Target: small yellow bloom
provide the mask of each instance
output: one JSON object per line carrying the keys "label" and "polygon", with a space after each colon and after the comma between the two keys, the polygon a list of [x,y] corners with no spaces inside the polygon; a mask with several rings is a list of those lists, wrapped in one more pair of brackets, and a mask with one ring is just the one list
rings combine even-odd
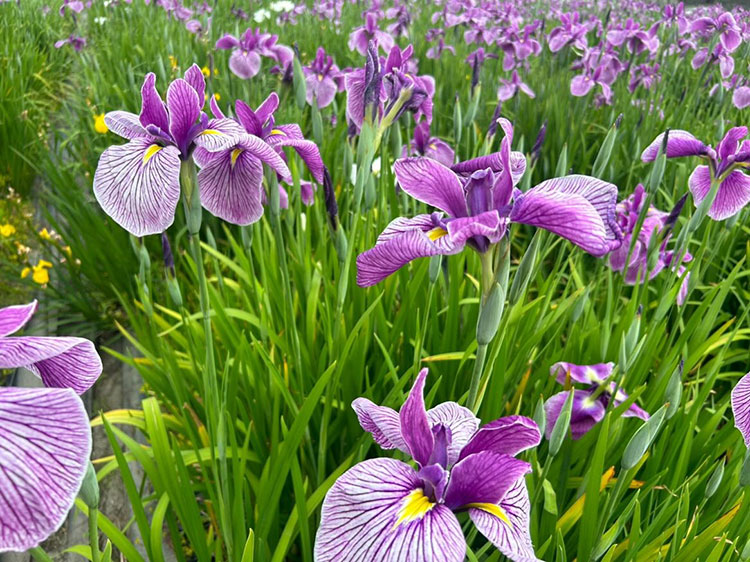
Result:
{"label": "small yellow bloom", "polygon": [[221,97],[219,93],[217,92],[218,93],[214,93],[214,98],[215,96],[216,101],[220,101]]}
{"label": "small yellow bloom", "polygon": [[9,237],[16,233],[16,229],[13,225],[9,224],[3,224],[5,225],[0,225],[0,235],[4,236],[5,237]]}
{"label": "small yellow bloom", "polygon": [[94,127],[96,132],[102,134],[106,134],[109,130],[107,125],[104,119],[104,113],[100,114],[96,114],[94,117]]}
{"label": "small yellow bloom", "polygon": [[204,77],[209,78],[211,74],[211,72],[208,66],[206,65],[207,66],[203,66],[201,70]]}
{"label": "small yellow bloom", "polygon": [[28,267],[24,267],[21,273],[21,278],[24,279],[31,273],[31,268]]}
{"label": "small yellow bloom", "polygon": [[39,236],[44,240],[49,240],[51,239],[51,235],[45,227],[40,231],[39,232]]}
{"label": "small yellow bloom", "polygon": [[172,55],[170,55],[168,56],[172,70],[176,70],[178,65],[177,59]]}
{"label": "small yellow bloom", "polygon": [[67,257],[72,257],[72,251],[70,247],[71,246],[65,246],[64,248],[63,246],[63,251],[69,256]]}
{"label": "small yellow bloom", "polygon": [[32,280],[39,285],[45,285],[50,281],[48,269],[52,267],[52,263],[48,261],[40,259],[37,264],[31,268],[27,267],[22,270],[21,277],[26,278],[31,272],[32,276]]}

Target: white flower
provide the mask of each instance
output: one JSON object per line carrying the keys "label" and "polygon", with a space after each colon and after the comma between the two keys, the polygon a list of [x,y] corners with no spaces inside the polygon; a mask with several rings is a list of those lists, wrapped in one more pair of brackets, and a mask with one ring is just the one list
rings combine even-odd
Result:
{"label": "white flower", "polygon": [[255,12],[253,18],[256,23],[260,23],[271,17],[271,14],[269,10],[264,9],[260,9]]}
{"label": "white flower", "polygon": [[96,17],[95,19],[94,17],[94,22],[99,25],[102,25],[106,23],[107,19],[106,17]]}
{"label": "white flower", "polygon": [[288,12],[292,11],[295,7],[294,3],[288,0],[278,0],[278,1],[271,3],[269,7],[275,12]]}

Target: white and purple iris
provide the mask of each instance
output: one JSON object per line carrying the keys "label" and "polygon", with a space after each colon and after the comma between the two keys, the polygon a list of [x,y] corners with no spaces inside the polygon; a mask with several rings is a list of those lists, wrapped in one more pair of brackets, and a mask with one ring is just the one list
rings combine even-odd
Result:
{"label": "white and purple iris", "polygon": [[368,459],[352,467],[336,481],[326,495],[315,545],[315,561],[320,562],[460,562],[464,560],[467,544],[455,513],[467,512],[479,531],[505,555],[516,562],[537,560],[529,533],[530,503],[524,477],[532,469],[528,462],[515,458],[517,454],[538,444],[541,437],[538,426],[530,419],[522,416],[503,417],[480,427],[480,420],[469,410],[454,402],[446,402],[426,411],[423,394],[427,370],[423,368],[399,412],[359,397],[352,405],[362,426],[383,449],[399,449],[415,460],[417,468],[393,458]]}
{"label": "white and purple iris", "polygon": [[38,307],[35,301],[27,305],[12,306],[0,309],[0,370],[24,367],[40,377],[46,388],[0,388],[0,552],[24,551],[37,546],[61,526],[78,493],[88,466],[91,449],[91,435],[87,413],[78,395],[90,388],[102,371],[102,364],[92,342],[81,338],[11,336],[26,325]]}
{"label": "white and purple iris", "polygon": [[750,373],[742,377],[731,393],[731,404],[736,426],[743,436],[746,446],[750,448]]}
{"label": "white and purple iris", "polygon": [[[577,365],[565,362],[558,362],[551,367],[550,373],[561,385],[567,385],[571,382],[587,385],[585,390],[576,389],[563,391],[550,397],[545,404],[546,420],[546,435],[549,439],[570,392],[574,392],[570,424],[572,439],[580,439],[598,423],[603,419],[610,400],[614,400],[614,407],[618,406],[628,399],[628,395],[611,380],[614,366],[612,362],[589,365]],[[649,413],[633,403],[621,416],[626,417],[637,417],[644,420],[649,420]]]}
{"label": "white and purple iris", "polygon": [[523,153],[510,151],[514,127],[505,119],[499,119],[505,133],[500,152],[456,164],[449,168],[430,158],[407,158],[396,161],[394,167],[396,178],[404,191],[419,201],[436,208],[436,212],[410,218],[400,217],[391,222],[378,238],[375,247],[359,255],[357,259],[357,281],[360,286],[371,286],[381,281],[414,259],[436,255],[459,254],[467,245],[480,252],[486,251],[505,236],[509,223],[521,223],[543,228],[567,239],[597,257],[603,256],[620,246],[622,235],[615,216],[617,186],[589,176],[573,175],[547,180],[525,192],[515,189],[527,167]]}

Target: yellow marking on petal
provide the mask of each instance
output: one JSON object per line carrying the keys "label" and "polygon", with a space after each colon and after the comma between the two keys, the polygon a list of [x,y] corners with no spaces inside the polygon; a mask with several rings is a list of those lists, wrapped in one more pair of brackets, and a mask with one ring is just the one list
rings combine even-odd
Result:
{"label": "yellow marking on petal", "polygon": [[437,150],[435,149],[437,148],[435,143],[431,143],[427,146],[431,149],[433,150]]}
{"label": "yellow marking on petal", "polygon": [[156,144],[152,144],[147,150],[143,157],[143,164],[146,164],[156,153],[160,151],[163,147]]}
{"label": "yellow marking on petal", "polygon": [[448,233],[446,230],[440,227],[436,227],[427,232],[427,235],[430,240],[435,241],[447,235]]}
{"label": "yellow marking on petal", "polygon": [[467,504],[462,508],[472,508],[479,509],[493,515],[498,518],[506,524],[511,525],[510,519],[503,509],[498,506],[498,505],[490,503],[478,502],[480,503],[471,503]]}
{"label": "yellow marking on petal", "polygon": [[285,134],[284,131],[283,131],[279,129],[272,129],[270,133],[272,135],[283,135]]}
{"label": "yellow marking on petal", "polygon": [[233,168],[238,158],[243,151],[243,149],[239,148],[235,148],[231,153],[231,167]]}
{"label": "yellow marking on petal", "polygon": [[430,501],[428,497],[424,495],[423,489],[417,489],[404,498],[403,504],[398,513],[398,518],[394,525],[394,529],[403,523],[408,523],[415,520],[418,520],[425,516],[436,504]]}
{"label": "yellow marking on petal", "polygon": [[204,135],[219,135],[223,134],[222,132],[214,129],[206,129],[199,134]]}

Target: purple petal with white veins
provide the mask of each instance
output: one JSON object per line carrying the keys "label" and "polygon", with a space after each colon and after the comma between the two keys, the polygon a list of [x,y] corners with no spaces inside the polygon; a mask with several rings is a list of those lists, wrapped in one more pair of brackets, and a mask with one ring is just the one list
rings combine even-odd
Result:
{"label": "purple petal with white veins", "polygon": [[476,432],[479,425],[479,419],[475,416],[471,410],[454,402],[444,402],[427,411],[427,416],[430,426],[434,426],[440,424],[449,429],[451,438],[447,448],[447,466],[451,466],[457,461],[462,450]]}
{"label": "purple petal with white veins", "polygon": [[431,427],[427,417],[424,400],[424,387],[428,369],[424,368],[419,372],[415,382],[399,412],[399,416],[401,424],[401,432],[412,457],[422,466],[426,466],[433,450],[434,439]]}
{"label": "purple petal with white veins", "polygon": [[[708,212],[709,217],[715,220],[724,220],[733,216],[745,207],[750,201],[750,178],[739,170],[733,170],[722,182],[719,187],[714,200]],[[710,172],[708,166],[702,165],[694,170],[689,179],[689,188],[693,196],[696,207],[706,197],[710,190],[711,184]]]}
{"label": "purple petal with white veins", "polygon": [[239,138],[238,147],[248,151],[279,174],[284,180],[291,181],[291,174],[285,162],[275,149],[262,139],[254,135],[249,135],[245,134]]}
{"label": "purple petal with white veins", "polygon": [[508,416],[493,421],[481,427],[462,450],[460,456],[461,460],[471,455],[483,451],[487,451],[514,456],[520,452],[538,445],[541,439],[539,428],[535,422],[529,418],[522,416]]}
{"label": "purple petal with white veins", "polygon": [[263,188],[262,184],[263,172],[261,161],[245,149],[238,148],[234,150],[227,150],[209,161],[198,173],[201,205],[214,215],[230,223],[245,226],[258,221],[263,214]]}
{"label": "purple petal with white veins", "polygon": [[24,551],[37,546],[61,526],[73,504],[87,470],[91,448],[91,434],[88,417],[81,401],[71,389],[40,389],[0,388],[0,552]]}
{"label": "purple petal with white veins", "polygon": [[114,111],[105,114],[104,120],[109,130],[118,135],[129,140],[140,137],[152,137],[144,128],[141,123],[138,115],[124,111]]}
{"label": "purple petal with white veins", "polygon": [[748,135],[748,128],[743,126],[739,127],[733,127],[728,131],[720,142],[717,147],[717,153],[719,158],[723,160],[736,153],[739,146],[739,141]]}
{"label": "purple petal with white veins", "polygon": [[379,406],[365,398],[357,398],[351,404],[358,417],[361,427],[371,434],[376,443],[383,449],[398,449],[408,454],[409,451],[401,433],[401,424],[398,412],[385,406]]}
{"label": "purple petal with white veins", "polygon": [[180,172],[179,150],[173,146],[160,147],[147,139],[134,139],[124,145],[110,147],[102,153],[94,177],[93,186],[95,197],[105,212],[122,227],[135,236],[141,236],[163,232],[172,224],[180,194],[179,176]]}
{"label": "purple petal with white veins", "polygon": [[[275,129],[266,139],[271,146],[288,146],[294,148],[307,167],[315,181],[322,184],[325,166],[322,160],[318,146],[314,142],[307,140],[301,140],[290,138],[283,133],[280,129]],[[279,131],[279,133],[274,134],[274,131]]]}
{"label": "purple petal with white veins", "polygon": [[249,79],[257,75],[260,69],[261,61],[260,57],[257,52],[251,51],[247,52],[237,49],[231,55],[229,61],[229,68],[235,75],[242,79]]}
{"label": "purple petal with white veins", "polygon": [[[600,399],[592,400],[590,391],[575,390],[574,395],[571,415],[570,430],[574,440],[579,439],[604,418],[606,408]],[[568,395],[568,391],[564,391],[550,397],[544,405],[547,419],[545,435],[549,439]]]}
{"label": "purple petal with white veins", "polygon": [[184,76],[185,81],[195,90],[199,99],[202,103],[205,98],[205,79],[201,70],[195,62],[185,73]]}
{"label": "purple petal with white veins", "polygon": [[420,561],[441,562],[463,562],[467,546],[461,528],[454,514],[444,505],[432,503],[412,516],[403,509],[422,494],[422,481],[410,466],[394,459],[381,458],[368,460],[354,466],[338,479],[328,492],[323,503],[320,525],[315,539],[314,556],[315,562],[413,562]]}
{"label": "purple petal with white veins", "polygon": [[568,375],[572,381],[584,384],[600,384],[609,378],[613,372],[614,364],[612,362],[589,365],[578,365],[566,362],[556,362],[550,369],[550,375],[555,377],[558,383],[562,384],[566,384]]}
{"label": "purple petal with white veins", "polygon": [[255,113],[261,124],[265,125],[267,121],[271,118],[278,107],[280,102],[278,96],[274,91],[266,97],[266,98],[258,107],[255,111]]}
{"label": "purple petal with white veins", "polygon": [[0,338],[10,335],[23,328],[28,322],[36,311],[38,304],[36,300],[26,305],[17,305],[0,308]]}
{"label": "purple petal with white veins", "polygon": [[144,128],[149,125],[154,125],[165,132],[169,131],[169,122],[167,110],[155,86],[156,77],[154,73],[148,73],[145,78],[141,89],[142,101],[141,111],[139,116],[141,124]]}
{"label": "purple petal with white veins", "polygon": [[501,454],[490,451],[482,451],[471,455],[461,460],[452,468],[450,480],[445,495],[445,504],[453,510],[459,509],[473,503],[484,503],[497,504],[512,487],[515,482],[524,475],[531,472],[531,465],[526,462],[505,454]]}
{"label": "purple petal with white veins", "polygon": [[516,198],[511,214],[511,221],[543,228],[569,240],[594,256],[601,257],[619,246],[622,235],[615,219],[615,210],[617,195],[617,186],[592,177],[581,175],[571,175],[544,181]]}
{"label": "purple petal with white veins", "polygon": [[[669,130],[666,154],[669,158],[701,155],[705,154],[707,149],[706,145],[689,132],[682,130]],[[655,160],[663,142],[664,133],[660,133],[654,140],[642,153],[641,158],[642,162],[650,162]]]}
{"label": "purple petal with white veins", "polygon": [[207,127],[196,136],[194,140],[195,145],[208,151],[213,152],[221,151],[234,146],[242,136],[246,134],[244,129],[238,122],[233,119],[225,118],[213,119],[208,122]]}
{"label": "purple petal with white veins", "polygon": [[467,213],[463,189],[459,180],[455,173],[445,166],[436,161],[429,158],[408,158],[397,160],[394,164],[394,170],[397,180],[405,192],[416,199],[441,210],[453,217],[465,217]]}
{"label": "purple petal with white veins", "polygon": [[735,425],[742,435],[744,439],[746,446],[750,448],[750,372],[742,377],[732,391],[731,396],[731,405],[735,421]]}
{"label": "purple petal with white veins", "polygon": [[530,523],[530,511],[531,507],[528,493],[524,478],[520,477],[500,501],[498,506],[509,522],[504,521],[495,515],[483,509],[473,508],[469,509],[469,514],[477,529],[506,556],[515,562],[535,562],[539,560],[535,555],[529,529]]}
{"label": "purple petal with white veins", "polygon": [[347,92],[347,98],[346,113],[347,121],[352,122],[360,129],[364,120],[365,108],[365,103],[364,99],[366,86],[365,77],[365,73],[363,69],[358,69],[346,74],[345,79],[345,88]]}
{"label": "purple petal with white veins", "polygon": [[178,147],[184,155],[187,150],[187,145],[192,139],[188,138],[188,133],[200,116],[204,100],[198,98],[198,94],[189,83],[181,79],[176,79],[169,86],[166,97],[169,114],[169,131]]}
{"label": "purple petal with white veins", "polygon": [[447,229],[451,243],[458,247],[462,247],[469,239],[479,236],[483,236],[487,238],[490,243],[496,243],[504,236],[507,226],[507,219],[500,216],[496,210],[492,210],[473,216],[456,219],[447,223]]}

